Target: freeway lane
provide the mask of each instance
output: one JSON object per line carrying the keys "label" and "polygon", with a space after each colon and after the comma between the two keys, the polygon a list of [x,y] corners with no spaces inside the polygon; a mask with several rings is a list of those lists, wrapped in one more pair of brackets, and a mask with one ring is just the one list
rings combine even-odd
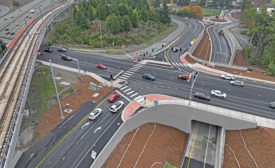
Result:
{"label": "freeway lane", "polygon": [[[87,115],[94,107],[91,108],[91,104],[87,103],[82,106],[73,115],[82,115],[77,117],[78,118],[73,117],[68,121],[66,120],[62,123],[53,131],[47,136],[57,133],[57,137],[46,140],[47,142],[40,146],[36,144],[23,155],[25,156],[21,158],[16,167],[29,167],[31,168],[36,167],[45,168],[68,167],[79,167],[84,164],[88,168],[92,161],[90,157],[92,149],[99,153],[112,136],[114,132],[118,129],[122,122],[121,118],[121,114],[122,110],[116,113],[112,113],[108,110],[111,104],[105,99],[96,106],[103,109],[102,113],[95,121],[91,121],[87,119]],[[63,129],[65,128],[66,131],[56,133],[55,131],[58,127],[60,129],[61,124]],[[127,100],[122,97],[118,99],[124,101],[126,106],[128,104]],[[71,123],[71,120],[78,121]],[[68,129],[64,126],[69,126],[70,129]],[[41,145],[41,141],[37,143]],[[45,141],[43,137],[42,142]],[[30,156],[35,156],[31,158]]]}

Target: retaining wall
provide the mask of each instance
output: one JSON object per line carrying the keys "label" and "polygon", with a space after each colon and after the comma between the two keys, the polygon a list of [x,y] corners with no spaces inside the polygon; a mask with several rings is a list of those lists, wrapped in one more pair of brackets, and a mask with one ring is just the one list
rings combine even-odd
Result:
{"label": "retaining wall", "polygon": [[241,129],[254,128],[258,125],[254,122],[249,120],[242,120],[237,118],[233,118],[229,115],[219,115],[215,112],[211,111],[233,111],[231,110],[225,109],[218,107],[208,105],[195,102],[191,102],[191,105],[188,105],[188,100],[177,100],[169,101],[159,101],[159,106],[152,106],[139,112],[135,115],[129,119],[125,121],[117,131],[112,137],[97,157],[91,166],[91,168],[96,168],[101,167],[118,144],[127,133],[147,123],[154,122],[176,128],[186,133],[190,133],[191,129],[191,121],[194,120],[200,121],[219,126],[226,128],[224,129],[232,130]]}

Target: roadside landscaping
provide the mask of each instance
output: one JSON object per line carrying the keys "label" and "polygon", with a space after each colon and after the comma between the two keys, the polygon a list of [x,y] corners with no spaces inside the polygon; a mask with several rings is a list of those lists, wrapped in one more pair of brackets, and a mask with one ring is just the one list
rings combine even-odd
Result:
{"label": "roadside landscaping", "polygon": [[215,16],[219,16],[221,14],[221,10],[217,9],[215,9],[203,8],[203,17]]}
{"label": "roadside landscaping", "polygon": [[[146,167],[150,168],[152,166],[155,168],[171,168],[180,167],[181,163],[184,153],[184,149],[186,145],[187,141],[187,134],[177,129],[163,125],[157,124],[154,130],[154,123],[148,123],[128,133],[124,137],[111,154],[103,166],[103,168],[116,167],[119,165],[121,167],[134,167],[135,164],[137,168],[142,168]],[[142,154],[141,152],[144,147],[144,151]]]}

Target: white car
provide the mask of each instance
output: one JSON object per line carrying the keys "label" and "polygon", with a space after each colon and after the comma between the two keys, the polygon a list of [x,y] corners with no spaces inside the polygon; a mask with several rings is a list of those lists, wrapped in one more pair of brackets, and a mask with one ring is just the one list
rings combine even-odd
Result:
{"label": "white car", "polygon": [[91,120],[94,120],[101,114],[102,110],[101,108],[97,108],[90,113],[88,118]]}
{"label": "white car", "polygon": [[223,92],[219,90],[211,90],[211,95],[215,95],[214,96],[226,98],[227,97],[226,93]]}
{"label": "white car", "polygon": [[230,80],[234,80],[235,79],[233,75],[229,74],[225,74],[220,77],[223,79]]}
{"label": "white car", "polygon": [[123,108],[121,107],[125,104],[124,103],[123,101],[118,101],[112,105],[109,110],[112,112],[116,112],[121,108]]}

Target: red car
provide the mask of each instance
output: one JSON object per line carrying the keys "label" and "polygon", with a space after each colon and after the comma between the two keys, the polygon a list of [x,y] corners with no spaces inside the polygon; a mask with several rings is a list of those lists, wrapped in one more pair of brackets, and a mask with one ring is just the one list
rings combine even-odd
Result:
{"label": "red car", "polygon": [[183,74],[185,75],[178,75],[178,79],[187,80],[191,79],[189,78],[191,77],[187,74]]}
{"label": "red car", "polygon": [[107,67],[105,67],[105,66],[101,64],[97,64],[96,67],[100,69],[107,69]]}
{"label": "red car", "polygon": [[108,100],[111,104],[113,102],[120,97],[120,94],[119,93],[115,93],[111,95],[108,99]]}

